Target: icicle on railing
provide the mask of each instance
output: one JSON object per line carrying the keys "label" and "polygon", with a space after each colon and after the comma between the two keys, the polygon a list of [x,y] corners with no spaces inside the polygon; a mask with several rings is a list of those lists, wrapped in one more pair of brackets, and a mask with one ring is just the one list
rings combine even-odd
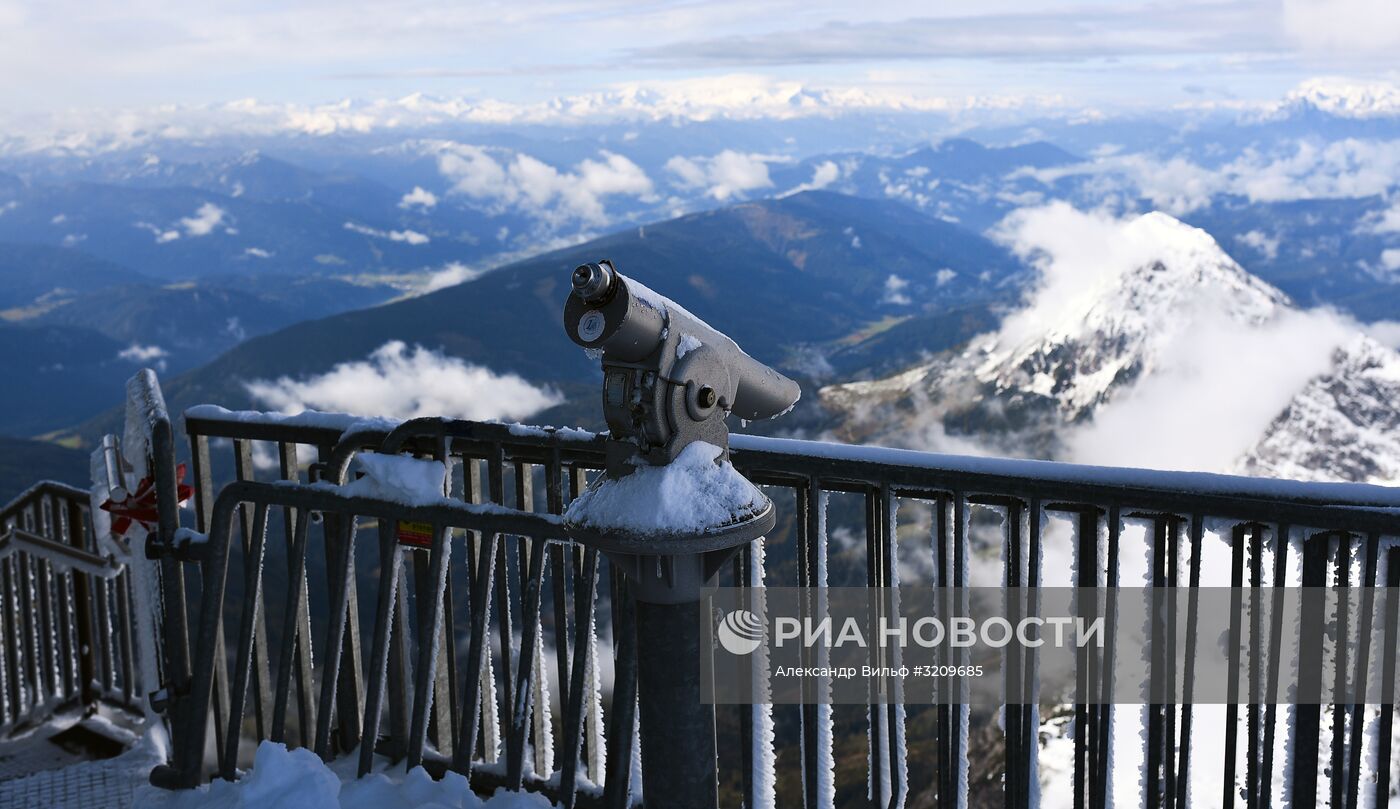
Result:
{"label": "icicle on railing", "polygon": [[[804,805],[816,809],[833,809],[835,802],[834,726],[829,678],[817,678],[809,700],[799,708],[802,725],[799,748],[804,799]],[[814,621],[820,622],[828,615],[825,591],[828,581],[828,533],[827,526],[828,494],[814,478],[805,486],[796,489],[799,517],[799,584],[815,595],[807,605]],[[825,670],[829,663],[827,649],[818,646],[816,660],[810,662],[819,670]]]}
{"label": "icicle on railing", "polygon": [[[892,809],[903,809],[908,795],[908,764],[906,740],[906,713],[902,678],[895,678],[889,711],[891,724],[887,730],[887,756],[890,760],[893,801],[888,804]],[[890,615],[900,615],[899,593],[900,581],[898,546],[898,502],[889,488],[883,487],[880,500],[884,512],[880,516],[883,524],[885,545],[883,557],[885,585],[892,601],[889,607]],[[902,667],[901,648],[896,644],[890,664],[896,671]]]}

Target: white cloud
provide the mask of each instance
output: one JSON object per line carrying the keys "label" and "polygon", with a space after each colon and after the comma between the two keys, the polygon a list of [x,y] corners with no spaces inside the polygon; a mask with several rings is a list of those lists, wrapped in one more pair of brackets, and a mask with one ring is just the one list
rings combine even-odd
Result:
{"label": "white cloud", "polygon": [[458,262],[450,262],[440,269],[429,273],[423,281],[414,291],[418,294],[426,294],[474,280],[484,274],[483,270],[472,268]]}
{"label": "white cloud", "polygon": [[209,234],[224,221],[227,211],[212,203],[204,203],[198,208],[193,216],[179,219],[179,223],[184,229],[186,235],[192,237],[201,237]]}
{"label": "white cloud", "polygon": [[564,401],[562,395],[552,389],[535,387],[515,374],[503,374],[418,346],[409,349],[402,341],[387,342],[365,360],[340,363],[326,373],[299,380],[283,377],[274,381],[254,380],[244,386],[259,403],[285,413],[297,413],[310,409],[401,419],[432,415],[477,420],[521,420]]}
{"label": "white cloud", "polygon": [[1392,348],[1400,349],[1400,322],[1394,321],[1377,321],[1365,325],[1364,330],[1371,337]]}
{"label": "white cloud", "polygon": [[169,355],[168,351],[156,345],[142,345],[134,343],[117,354],[118,358],[133,363],[143,365],[153,365],[157,371],[164,371],[167,366],[166,359]]}
{"label": "white cloud", "polygon": [[425,209],[430,209],[436,206],[438,202],[437,195],[419,186],[415,186],[411,191],[403,195],[398,205],[399,208],[408,209],[416,206]]}
{"label": "white cloud", "polygon": [[8,212],[17,209],[19,205],[18,201],[11,200],[0,205],[0,216],[2,216]]}
{"label": "white cloud", "polygon": [[1007,345],[1016,345],[1042,334],[1066,317],[1068,312],[1087,312],[1108,289],[1116,286],[1123,274],[1159,258],[1162,245],[1155,228],[1145,224],[1134,227],[1133,222],[1145,222],[1145,218],[1124,221],[1102,211],[1085,212],[1059,200],[1041,208],[1017,210],[998,225],[993,234],[1021,258],[1034,262],[1040,271],[1039,283],[1025,306],[1005,317],[999,334]]}
{"label": "white cloud", "polygon": [[1271,237],[1258,230],[1252,230],[1244,234],[1235,237],[1238,242],[1253,249],[1267,259],[1271,261],[1277,258],[1280,241],[1278,237]]}
{"label": "white cloud", "polygon": [[1115,191],[1141,194],[1156,208],[1179,216],[1210,204],[1213,195],[1225,193],[1243,196],[1255,202],[1277,202],[1310,199],[1354,198],[1383,194],[1397,184],[1396,177],[1400,175],[1400,140],[1383,141],[1349,138],[1321,144],[1306,139],[1293,142],[1288,149],[1264,153],[1252,148],[1217,169],[1207,168],[1180,156],[1164,160],[1145,154],[1114,155],[1075,165],[1045,169],[1020,169],[1010,176],[1030,176],[1048,184],[1067,176],[1092,175],[1102,184],[1092,189],[1099,198]]}
{"label": "white cloud", "polygon": [[784,197],[811,190],[819,190],[827,187],[840,179],[842,172],[841,166],[830,160],[826,160],[814,167],[811,180],[794,187],[780,195]]}
{"label": "white cloud", "polygon": [[[185,235],[192,238],[205,236],[213,232],[215,228],[224,223],[227,215],[227,211],[212,203],[203,203],[192,216],[180,218],[175,228],[163,228],[148,222],[136,222],[134,227],[151,232],[155,238],[156,243],[163,244],[175,241],[181,238],[183,229]],[[238,232],[231,228],[226,228],[226,232],[233,233]]]}
{"label": "white cloud", "polygon": [[1382,264],[1387,270],[1394,271],[1400,270],[1400,249],[1389,248],[1382,251],[1380,258]]}
{"label": "white cloud", "polygon": [[896,305],[909,305],[912,301],[904,291],[909,285],[908,281],[895,274],[891,274],[887,277],[884,287],[884,295],[881,302]]}
{"label": "white cloud", "polygon": [[404,243],[417,246],[429,243],[431,239],[426,235],[409,229],[384,231],[351,222],[345,222],[344,228],[353,232],[368,236]]}
{"label": "white cloud", "polygon": [[943,268],[937,271],[935,279],[938,286],[943,286],[950,282],[957,277],[958,273],[950,268]]}
{"label": "white cloud", "polygon": [[67,218],[66,214],[60,213],[51,218],[50,223],[54,225],[58,225],[66,222]]}
{"label": "white cloud", "polygon": [[773,183],[768,172],[768,162],[784,162],[787,158],[751,153],[743,153],[727,149],[711,157],[692,157],[676,156],[667,161],[665,168],[674,175],[680,187],[697,190],[703,189],[707,195],[719,201],[724,201],[749,191],[772,187]]}
{"label": "white cloud", "polygon": [[653,183],[644,171],[625,156],[600,150],[601,160],[586,159],[576,164],[572,171],[563,172],[527,154],[492,150],[475,145],[441,142],[436,144],[439,171],[452,183],[452,192],[501,207],[523,210],[555,223],[572,219],[591,224],[607,223],[604,198],[612,196],[631,196],[646,200],[653,199]]}
{"label": "white cloud", "polygon": [[144,362],[169,356],[167,350],[155,345],[142,345],[135,343],[118,353],[118,358],[134,362]]}
{"label": "white cloud", "polygon": [[1309,381],[1331,369],[1334,351],[1359,331],[1356,324],[1331,310],[1284,310],[1274,319],[1261,325],[1241,324],[1205,302],[1183,315],[1188,323],[1158,358],[1152,372],[1099,409],[1090,423],[1070,432],[1066,442],[1072,460],[1084,463],[1225,472],[1264,435],[1267,428]]}
{"label": "white cloud", "polygon": [[1400,196],[1397,196],[1387,208],[1372,213],[1365,217],[1360,224],[1359,231],[1377,234],[1400,233]]}
{"label": "white cloud", "polygon": [[1393,49],[1400,46],[1400,6],[1391,0],[1282,0],[1282,21],[1287,32],[1307,49],[1353,55],[1366,52],[1393,54]]}
{"label": "white cloud", "polygon": [[265,249],[257,247],[249,247],[244,250],[244,255],[257,258],[266,259],[272,257],[273,253]]}
{"label": "white cloud", "polygon": [[180,232],[177,230],[166,230],[147,222],[138,222],[133,225],[139,229],[146,230],[154,235],[156,243],[162,244],[174,241],[180,239]]}

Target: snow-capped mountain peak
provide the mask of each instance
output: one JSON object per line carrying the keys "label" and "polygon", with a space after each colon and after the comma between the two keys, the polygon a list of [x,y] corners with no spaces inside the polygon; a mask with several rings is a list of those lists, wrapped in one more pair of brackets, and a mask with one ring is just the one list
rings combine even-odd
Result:
{"label": "snow-capped mountain peak", "polygon": [[1297,110],[1314,109],[1333,116],[1358,119],[1400,116],[1400,87],[1387,82],[1357,82],[1336,78],[1317,78],[1303,82],[1287,95],[1276,112],[1284,115]]}
{"label": "snow-capped mountain peak", "polygon": [[1079,268],[1061,268],[1053,257],[1041,263],[1045,279],[1026,308],[1009,315],[998,332],[978,341],[976,377],[1003,390],[1021,388],[1056,399],[1071,421],[1107,398],[1113,387],[1149,370],[1162,350],[1201,317],[1225,317],[1242,324],[1260,324],[1291,304],[1283,293],[1246,272],[1205,232],[1157,211],[1126,222],[1119,231],[1121,260],[1086,272]]}
{"label": "snow-capped mountain peak", "polygon": [[[928,363],[883,380],[831,386],[822,395],[838,409],[902,399],[918,388],[930,401],[957,410],[1005,410],[1013,426],[1033,412],[1055,411],[1068,422],[1079,421],[1112,396],[1113,390],[1152,370],[1163,350],[1201,318],[1226,318],[1246,326],[1265,322],[1291,304],[1283,293],[1246,272],[1205,232],[1156,211],[1118,224],[1096,235],[1113,243],[1092,245],[1096,255],[1110,254],[1110,260],[1083,261],[1073,249],[1023,250],[1041,268],[1041,280],[1024,308],[1008,314],[999,330],[974,339],[959,355],[938,357]],[[966,392],[970,384],[980,392],[969,401],[951,401],[948,391]],[[1029,223],[1026,227],[1055,226],[1055,222]],[[993,416],[989,411],[974,420],[981,424]]]}

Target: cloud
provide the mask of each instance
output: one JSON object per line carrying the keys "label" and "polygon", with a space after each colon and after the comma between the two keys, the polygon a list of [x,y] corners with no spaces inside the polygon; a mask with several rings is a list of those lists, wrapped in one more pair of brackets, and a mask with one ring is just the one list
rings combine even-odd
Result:
{"label": "cloud", "polygon": [[1261,325],[1241,324],[1205,302],[1182,314],[1187,324],[1159,357],[1151,373],[1095,412],[1092,422],[1069,433],[1067,443],[1071,459],[1085,463],[1224,472],[1231,470],[1308,382],[1330,370],[1334,351],[1358,332],[1359,326],[1332,310],[1284,310],[1274,319]]}
{"label": "cloud", "polygon": [[1367,233],[1379,234],[1400,233],[1400,196],[1397,196],[1387,208],[1373,212],[1363,219],[1358,229]]}
{"label": "cloud", "polygon": [[171,242],[179,239],[181,235],[178,230],[171,230],[163,229],[153,224],[146,222],[137,222],[133,225],[139,229],[148,231],[154,235],[156,244],[162,244]]}
{"label": "cloud", "polygon": [[1019,169],[1008,177],[1030,176],[1047,185],[1070,176],[1091,176],[1101,182],[1090,190],[1100,199],[1115,190],[1142,195],[1155,207],[1178,216],[1209,205],[1216,194],[1235,194],[1256,202],[1276,202],[1315,199],[1353,198],[1384,194],[1395,185],[1400,172],[1400,141],[1347,138],[1325,143],[1299,139],[1281,149],[1264,152],[1249,147],[1240,156],[1216,169],[1207,168],[1180,156],[1164,160],[1145,154],[1111,155],[1085,163],[1046,169]]}
{"label": "cloud", "polygon": [[483,270],[472,268],[458,262],[450,262],[440,269],[429,273],[420,285],[415,290],[416,294],[426,294],[474,280],[485,274]]}
{"label": "cloud", "polygon": [[1236,241],[1256,251],[1270,262],[1277,258],[1280,241],[1278,237],[1271,237],[1258,230],[1252,230],[1244,234],[1235,236]]}
{"label": "cloud", "polygon": [[[174,228],[163,228],[151,223],[142,221],[134,223],[135,227],[152,233],[157,244],[163,244],[175,241],[182,237],[181,228],[185,236],[195,238],[208,235],[225,222],[227,211],[212,203],[203,203],[192,216],[180,218]],[[226,228],[227,233],[236,233],[232,228]]]}
{"label": "cloud", "polygon": [[156,345],[142,345],[134,343],[118,353],[117,358],[140,365],[153,365],[156,370],[163,371],[167,368],[166,358],[170,355],[168,351]]}
{"label": "cloud", "polygon": [[265,249],[257,247],[249,247],[244,250],[244,256],[254,257],[262,259],[266,259],[272,257],[273,253]]}
{"label": "cloud", "polygon": [[1149,223],[1133,226],[1144,219],[1121,220],[1104,211],[1081,211],[1061,200],[1039,208],[1017,210],[993,230],[993,235],[1019,257],[1034,264],[1040,271],[1039,282],[1024,307],[1006,316],[999,332],[1006,345],[1017,345],[1043,334],[1066,318],[1066,313],[1087,311],[1129,271],[1160,258],[1163,242]]}
{"label": "cloud", "polygon": [[1400,6],[1391,0],[1282,0],[1282,22],[1287,33],[1308,50],[1348,54],[1360,52],[1392,53],[1400,44]]}
{"label": "cloud", "polygon": [[353,232],[376,238],[385,239],[417,246],[429,243],[431,239],[426,235],[409,229],[384,231],[351,222],[345,222],[344,228]]}
{"label": "cloud", "polygon": [[810,181],[798,185],[779,196],[785,197],[806,191],[823,189],[840,179],[842,172],[841,167],[835,162],[828,159],[813,167],[813,174]]}
{"label": "cloud", "polygon": [[403,195],[398,205],[399,208],[408,209],[415,207],[419,207],[426,210],[435,207],[438,202],[437,195],[416,185],[413,190]]}
{"label": "cloud", "polygon": [[309,409],[400,419],[432,415],[477,420],[520,420],[562,402],[564,397],[553,389],[536,387],[515,374],[498,374],[486,368],[418,346],[411,349],[402,341],[389,341],[364,360],[340,363],[326,373],[296,380],[284,376],[274,381],[255,380],[244,385],[249,394],[261,404],[291,415]]}
{"label": "cloud", "polygon": [[1365,325],[1364,329],[1367,335],[1392,348],[1400,349],[1400,322],[1394,321],[1377,321]]}
{"label": "cloud", "polygon": [[891,274],[887,277],[884,287],[884,294],[880,302],[896,305],[909,305],[912,301],[904,291],[909,285],[908,281],[895,274]]}
{"label": "cloud", "polygon": [[727,149],[712,157],[672,157],[665,165],[666,169],[674,175],[678,184],[683,188],[697,190],[703,189],[707,195],[718,201],[724,201],[747,192],[763,188],[770,188],[773,184],[768,172],[768,162],[784,162],[786,158],[760,154],[743,153]]}
{"label": "cloud", "polygon": [[1032,60],[1060,61],[1120,55],[1273,52],[1282,46],[1271,27],[1262,24],[1249,4],[1191,4],[1187,7],[1133,4],[1103,5],[975,14],[942,14],[917,17],[852,20],[830,20],[818,26],[790,26],[782,30],[681,41],[633,49],[633,60],[668,66],[812,65],[901,60],[913,61],[988,58],[1022,62]]}
{"label": "cloud", "polygon": [[209,234],[224,221],[227,211],[212,203],[204,203],[197,210],[193,216],[179,219],[179,223],[184,229],[186,235],[190,237],[201,237]]}
{"label": "cloud", "polygon": [[439,142],[432,146],[438,153],[438,169],[452,184],[451,192],[506,209],[524,210],[555,223],[575,219],[592,225],[608,222],[603,199],[612,196],[631,196],[646,200],[653,199],[653,183],[643,170],[625,156],[604,150],[599,152],[600,160],[586,159],[564,172],[530,155],[450,142]]}
{"label": "cloud", "polygon": [[118,353],[118,357],[125,360],[135,362],[144,362],[169,356],[167,350],[155,345],[142,345],[135,343]]}
{"label": "cloud", "polygon": [[958,273],[950,268],[943,268],[937,271],[935,279],[937,286],[943,286],[950,282],[957,277]]}

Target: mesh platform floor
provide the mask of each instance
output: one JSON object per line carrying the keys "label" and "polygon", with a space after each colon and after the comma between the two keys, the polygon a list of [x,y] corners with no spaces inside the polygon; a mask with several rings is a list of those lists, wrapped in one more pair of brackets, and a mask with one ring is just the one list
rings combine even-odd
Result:
{"label": "mesh platform floor", "polygon": [[97,719],[74,716],[61,717],[20,737],[0,740],[0,809],[59,809],[69,807],[126,809],[133,806],[136,790],[147,782],[147,775],[156,762],[153,753],[141,747],[126,749],[120,727],[131,728],[132,716],[108,714]]}

